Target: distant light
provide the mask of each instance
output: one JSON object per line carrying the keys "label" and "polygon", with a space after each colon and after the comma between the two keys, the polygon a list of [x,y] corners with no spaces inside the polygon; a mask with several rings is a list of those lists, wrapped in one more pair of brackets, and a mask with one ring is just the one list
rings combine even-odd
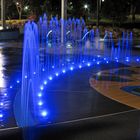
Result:
{"label": "distant light", "polygon": [[107,64],[110,62],[106,61]]}
{"label": "distant light", "polygon": [[25,6],[24,9],[27,10],[28,10],[28,6]]}
{"label": "distant light", "polygon": [[44,72],[45,70],[43,67],[42,71]]}
{"label": "distant light", "polygon": [[17,83],[20,83],[19,79],[18,81],[17,79]]}
{"label": "distant light", "polygon": [[106,60],[106,58],[103,59]]}
{"label": "distant light", "polygon": [[102,0],[103,3],[105,0]]}
{"label": "distant light", "polygon": [[49,80],[52,80],[52,76],[51,77],[50,75]]}
{"label": "distant light", "polygon": [[54,66],[51,67],[54,69]]}
{"label": "distant light", "polygon": [[138,62],[140,61],[139,59],[138,59],[135,60]]}
{"label": "distant light", "polygon": [[40,100],[38,103],[39,106],[42,106],[43,104],[42,100],[41,102]]}
{"label": "distant light", "polygon": [[0,30],[3,30],[3,28],[4,27],[0,26]]}
{"label": "distant light", "polygon": [[100,55],[97,55],[98,58],[100,58]]}
{"label": "distant light", "polygon": [[32,73],[35,75],[36,73],[37,72]]}
{"label": "distant light", "polygon": [[84,8],[87,9],[88,7],[87,3],[86,5],[85,3]]}
{"label": "distant light", "polygon": [[25,75],[25,79],[27,79],[27,75]]}
{"label": "distant light", "polygon": [[10,86],[10,90],[11,89],[14,87]]}
{"label": "distant light", "polygon": [[98,76],[102,76],[100,75],[103,73],[99,72],[97,74]]}
{"label": "distant light", "polygon": [[42,111],[41,114],[44,118],[45,117],[48,115],[48,112],[46,111]]}
{"label": "distant light", "polygon": [[16,2],[16,5],[19,5],[19,2]]}

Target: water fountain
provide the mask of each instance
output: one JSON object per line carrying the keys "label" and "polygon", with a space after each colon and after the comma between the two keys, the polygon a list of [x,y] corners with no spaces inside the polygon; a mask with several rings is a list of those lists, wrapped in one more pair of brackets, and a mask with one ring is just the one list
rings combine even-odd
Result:
{"label": "water fountain", "polygon": [[[23,58],[22,77],[22,81],[21,92],[17,95],[17,99],[15,102],[15,113],[17,125],[21,127],[32,126],[44,123],[47,124],[50,116],[49,111],[47,107],[47,103],[44,98],[44,92],[48,83],[57,77],[66,73],[67,72],[72,71],[76,69],[80,69],[84,67],[89,67],[92,65],[98,65],[101,63],[109,63],[109,61],[115,61],[119,62],[126,61],[126,62],[130,61],[131,56],[132,42],[132,33],[123,33],[123,36],[116,41],[118,43],[114,43],[113,34],[114,33],[106,31],[103,39],[100,38],[100,29],[92,30],[88,30],[83,19],[77,19],[59,20],[57,18],[53,18],[49,21],[47,17],[45,13],[44,16],[40,18],[38,24],[31,22],[26,23],[25,28],[24,41]],[[61,28],[63,24],[63,36]]]}

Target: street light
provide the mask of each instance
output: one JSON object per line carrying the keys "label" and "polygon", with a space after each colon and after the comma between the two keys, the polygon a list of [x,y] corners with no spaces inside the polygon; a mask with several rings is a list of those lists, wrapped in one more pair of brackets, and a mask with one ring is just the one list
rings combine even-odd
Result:
{"label": "street light", "polygon": [[86,5],[85,3],[84,8],[87,9],[88,7],[87,3]]}
{"label": "street light", "polygon": [[19,5],[19,2],[16,2],[16,5]]}
{"label": "street light", "polygon": [[84,16],[85,16],[84,18],[86,22],[86,16],[88,16],[89,12],[89,8],[88,10],[89,7],[88,4],[85,4],[84,6],[85,12]]}
{"label": "street light", "polygon": [[25,6],[24,9],[26,12],[28,10],[28,6]]}

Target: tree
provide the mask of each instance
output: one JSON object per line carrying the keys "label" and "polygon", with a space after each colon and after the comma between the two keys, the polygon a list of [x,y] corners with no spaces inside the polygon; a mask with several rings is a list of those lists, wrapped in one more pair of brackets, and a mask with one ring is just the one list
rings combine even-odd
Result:
{"label": "tree", "polygon": [[118,23],[120,24],[124,22],[125,21],[126,21],[128,14],[129,16],[128,9],[128,1],[126,0],[114,0],[116,1],[109,0],[105,0],[105,1],[102,8],[102,12],[103,16],[105,16],[107,18],[111,18],[113,21],[113,23]]}
{"label": "tree", "polygon": [[129,0],[130,8],[130,13],[132,16],[132,23],[136,22],[135,21],[135,17],[136,13],[139,8],[140,4],[139,5],[139,0]]}
{"label": "tree", "polygon": [[24,10],[24,7],[26,9],[29,3],[29,0],[13,0],[14,3],[16,7],[18,12],[19,18],[20,20],[22,18],[22,14]]}

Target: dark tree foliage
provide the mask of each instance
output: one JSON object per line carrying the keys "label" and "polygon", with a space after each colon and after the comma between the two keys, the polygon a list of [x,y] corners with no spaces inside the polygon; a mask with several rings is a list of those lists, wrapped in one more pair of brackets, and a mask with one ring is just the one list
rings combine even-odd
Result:
{"label": "dark tree foliage", "polygon": [[135,22],[135,17],[136,13],[140,13],[140,1],[138,0],[128,0],[130,11],[131,16],[132,14],[132,22]]}
{"label": "dark tree foliage", "polygon": [[[132,22],[135,22],[135,15],[139,13],[140,13],[140,0],[103,0],[105,1],[101,3],[100,8],[100,13],[101,17],[103,17],[111,19],[115,22],[123,23],[131,13],[132,17]],[[38,16],[44,14],[42,13],[47,13],[48,17],[54,16],[58,15],[60,18],[61,12],[61,0],[28,0],[29,2],[29,8],[28,13],[23,11],[23,15],[27,15],[25,17],[32,13]],[[68,0],[68,17],[82,17],[87,16],[96,17],[97,5],[97,0]],[[6,0],[6,14],[9,19],[14,18],[18,18],[18,14],[17,9],[14,2],[12,1],[17,1],[15,0]],[[84,5],[87,4],[88,4],[88,8],[89,9],[85,10]]]}
{"label": "dark tree foliage", "polygon": [[114,21],[120,23],[121,23],[126,20],[128,15],[129,15],[128,10],[128,5],[127,0],[107,0],[102,4],[104,4],[102,8],[102,12],[103,16],[107,17],[105,18],[110,18]]}
{"label": "dark tree foliage", "polygon": [[47,13],[48,17],[51,16],[57,16],[55,15],[60,16],[61,10],[61,0],[44,0],[42,4],[42,13]]}

